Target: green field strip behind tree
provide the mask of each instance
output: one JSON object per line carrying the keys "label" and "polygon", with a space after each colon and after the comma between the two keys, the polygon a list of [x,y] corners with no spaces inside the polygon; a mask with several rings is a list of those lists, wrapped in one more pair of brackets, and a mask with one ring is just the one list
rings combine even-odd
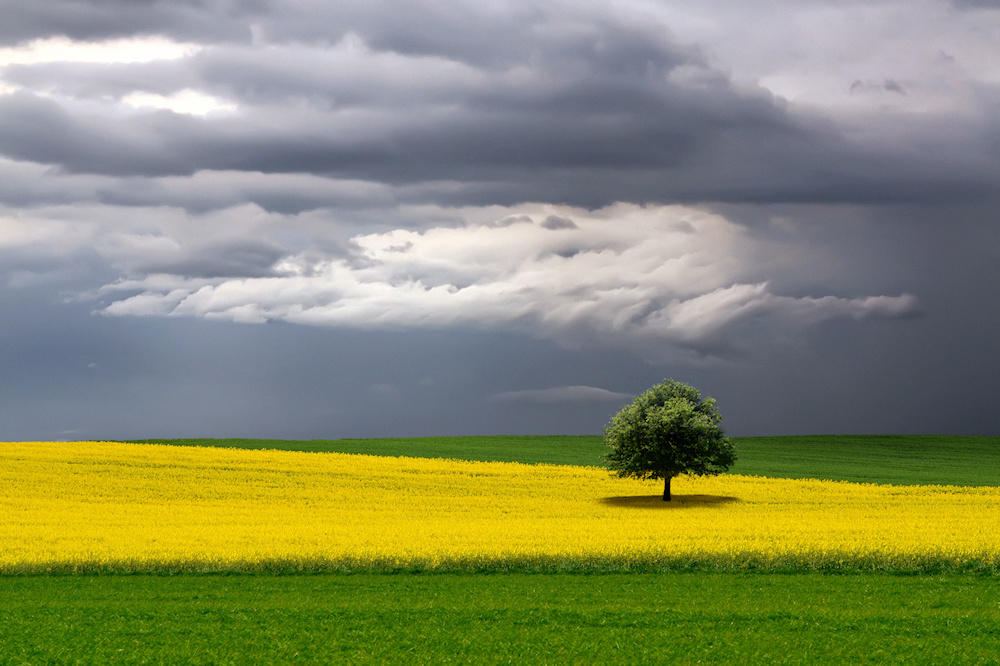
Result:
{"label": "green field strip behind tree", "polygon": [[1000,579],[962,576],[907,577],[879,575],[760,575],[681,573],[665,575],[506,575],[82,576],[0,577],[0,650],[6,663],[425,663],[458,662],[567,663],[791,663],[986,663],[1000,655]]}
{"label": "green field strip behind tree", "polygon": [[[875,483],[986,486],[1000,485],[1000,437],[937,436],[933,435],[825,435],[735,438],[738,459],[731,472],[782,478],[815,478]],[[354,453],[391,456],[410,456],[492,461],[600,466],[606,449],[600,436],[484,436],[480,437],[442,437],[318,440],[228,439],[184,439],[132,440],[179,445]]]}

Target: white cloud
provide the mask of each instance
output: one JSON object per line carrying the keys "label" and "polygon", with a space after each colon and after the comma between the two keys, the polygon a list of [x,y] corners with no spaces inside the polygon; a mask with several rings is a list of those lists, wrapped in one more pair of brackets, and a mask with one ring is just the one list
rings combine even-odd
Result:
{"label": "white cloud", "polygon": [[[744,85],[758,85],[796,104],[814,107],[840,116],[910,113],[949,113],[966,111],[983,84],[1000,83],[1000,70],[993,64],[1000,27],[995,13],[956,11],[955,3],[932,0],[883,0],[874,3],[811,1],[752,3],[712,0],[698,3],[665,3],[652,10],[659,20],[670,25],[681,39],[699,44],[710,61]],[[853,81],[878,82],[863,94],[852,88]],[[887,80],[898,82],[908,94],[898,95],[883,85]],[[749,24],[768,25],[768,30],[746,30]]]}
{"label": "white cloud", "polygon": [[863,297],[854,299],[826,296],[817,298],[780,296],[770,293],[766,282],[754,284],[735,284],[686,300],[676,300],[650,316],[648,323],[651,329],[663,331],[664,335],[677,337],[690,342],[708,339],[722,331],[726,326],[737,321],[760,315],[779,317],[794,323],[808,324],[839,316],[864,317],[872,315],[894,317],[910,315],[917,311],[917,299],[912,295]]}
{"label": "white cloud", "polygon": [[567,386],[537,389],[510,391],[494,394],[490,400],[502,402],[564,403],[597,402],[622,402],[634,398],[631,394],[616,392],[601,388],[582,385]]}
{"label": "white cloud", "polygon": [[[60,37],[37,39],[22,45],[0,48],[0,95],[21,91],[22,87],[3,80],[3,69],[10,65],[35,65],[49,63],[66,63],[118,65],[176,60],[189,57],[201,51],[203,47],[197,44],[178,42],[159,36],[147,36],[89,42]],[[120,101],[129,106],[136,107],[140,106],[171,109],[179,113],[192,113],[203,115],[210,110],[233,111],[235,106],[197,91],[183,90],[168,97],[138,93],[127,96]],[[32,92],[47,97],[60,97],[52,91],[43,88]]]}
{"label": "white cloud", "polygon": [[[115,301],[102,310],[108,315],[205,317],[251,323],[279,320],[302,324],[364,328],[504,328],[564,342],[597,339],[624,345],[655,346],[665,342],[689,348],[713,348],[731,326],[756,316],[778,317],[785,327],[810,324],[833,317],[900,316],[915,311],[916,299],[909,295],[844,298],[835,296],[793,297],[771,293],[767,281],[753,280],[758,257],[768,252],[768,247],[725,217],[690,207],[619,204],[594,211],[535,203],[514,208],[460,209],[452,212],[467,222],[456,226],[433,226],[424,230],[398,229],[353,237],[354,253],[346,257],[321,256],[313,252],[289,255],[277,262],[270,277],[190,281],[185,277],[159,276],[159,284],[127,283],[139,292]],[[553,215],[573,222],[553,229],[543,223]],[[512,224],[496,224],[505,218],[518,219]]]}
{"label": "white cloud", "polygon": [[692,207],[620,204],[593,211],[554,205],[530,204],[514,207],[450,208],[410,206],[384,210],[412,227],[350,236],[347,228],[329,216],[270,214],[253,205],[195,215],[171,208],[125,208],[105,206],[54,206],[0,216],[0,252],[8,257],[0,277],[11,288],[72,279],[60,272],[76,256],[117,271],[121,278],[78,296],[97,303],[96,310],[106,315],[199,317],[255,324],[276,320],[302,324],[370,329],[445,328],[506,329],[573,345],[595,342],[655,351],[677,347],[711,353],[729,351],[742,323],[768,318],[776,329],[787,332],[834,317],[904,316],[918,311],[913,295],[786,295],[774,292],[768,278],[781,278],[791,269],[787,247],[763,239],[722,216]]}
{"label": "white cloud", "polygon": [[36,64],[50,62],[100,63],[110,64],[135,63],[177,59],[191,56],[202,48],[197,44],[176,42],[162,37],[150,36],[92,42],[73,40],[61,36],[35,40],[19,46],[0,48],[0,67],[16,64]]}
{"label": "white cloud", "polygon": [[135,108],[148,108],[169,110],[181,114],[204,116],[210,113],[233,112],[237,110],[237,105],[211,95],[190,89],[185,89],[167,96],[142,92],[134,92],[122,98],[122,103]]}

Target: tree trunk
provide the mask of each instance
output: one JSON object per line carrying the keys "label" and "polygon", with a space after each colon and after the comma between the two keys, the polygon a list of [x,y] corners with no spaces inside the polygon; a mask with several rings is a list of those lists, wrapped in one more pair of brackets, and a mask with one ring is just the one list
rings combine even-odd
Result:
{"label": "tree trunk", "polygon": [[671,494],[670,490],[671,480],[672,476],[664,476],[664,482],[663,501],[671,501]]}

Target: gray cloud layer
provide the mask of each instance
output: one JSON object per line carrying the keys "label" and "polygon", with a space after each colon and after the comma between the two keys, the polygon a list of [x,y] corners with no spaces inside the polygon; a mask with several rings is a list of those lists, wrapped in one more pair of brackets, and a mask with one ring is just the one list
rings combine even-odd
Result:
{"label": "gray cloud layer", "polygon": [[[760,433],[772,412],[800,431],[835,428],[823,405],[851,405],[850,423],[898,429],[912,417],[922,428],[975,421],[981,431],[997,423],[956,407],[935,422],[926,413],[967,379],[963,404],[975,406],[996,387],[978,369],[1000,362],[1000,352],[981,332],[991,330],[990,286],[999,282],[1000,72],[994,65],[1000,14],[987,0],[751,3],[542,2],[458,3],[425,0],[394,5],[277,0],[63,0],[0,2],[0,208],[0,300],[10,312],[3,372],[31,386],[33,366],[58,379],[56,358],[87,372],[68,383],[78,395],[99,378],[121,389],[137,381],[168,405],[171,396],[127,374],[130,366],[176,388],[185,382],[170,372],[178,358],[199,378],[243,375],[239,359],[213,360],[234,345],[282,386],[266,399],[333,389],[306,357],[354,354],[366,362],[347,366],[337,398],[353,408],[352,435],[384,417],[352,401],[352,386],[396,408],[416,392],[428,398],[396,425],[396,434],[440,433],[442,420],[496,432],[518,414],[525,431],[553,431],[583,423],[600,396],[636,391],[678,367],[746,402],[735,422]],[[112,352],[82,358],[128,329],[140,337],[114,383]],[[898,389],[901,396],[891,418],[864,411]],[[202,423],[223,429],[259,407],[245,407]],[[59,405],[83,405],[56,384],[26,395],[59,395]],[[236,405],[256,404],[239,382],[225,381]],[[72,330],[92,338],[72,341],[38,331]],[[290,373],[281,358],[308,339]],[[460,392],[466,401],[454,414],[441,407]],[[203,334],[214,354],[191,356]],[[941,378],[937,388],[920,387],[920,377]],[[318,418],[289,406],[304,424]],[[471,421],[478,405],[494,411]],[[93,423],[114,424],[110,411]]]}
{"label": "gray cloud layer", "polygon": [[[234,173],[260,174],[261,203],[275,210],[302,210],[337,202],[335,196],[317,196],[284,174],[304,174],[379,187],[449,185],[402,194],[447,203],[478,204],[547,200],[594,207],[619,201],[870,202],[955,201],[993,197],[998,179],[996,81],[967,79],[981,89],[964,114],[909,113],[905,107],[866,110],[861,118],[808,105],[792,105],[759,86],[736,82],[697,47],[684,45],[661,16],[625,4],[620,11],[583,4],[573,9],[514,2],[487,10],[430,3],[410,4],[391,13],[365,7],[252,5],[150,3],[130,11],[114,3],[96,3],[97,12],[122,12],[103,37],[151,33],[204,41],[208,45],[187,57],[139,63],[46,62],[6,66],[2,78],[21,91],[0,96],[0,152],[19,161],[52,165],[68,173],[110,176],[117,181],[99,189],[103,200],[149,204],[173,200],[194,209],[236,203],[247,191],[229,186]],[[193,89],[235,106],[236,112],[197,116],[120,105],[132,93],[170,95]],[[95,38],[85,22],[69,11],[61,22],[47,9],[21,10],[23,37],[59,34]],[[124,187],[117,178],[156,178],[151,187]],[[878,87],[898,91],[904,88],[888,71]],[[220,192],[193,194],[190,177]],[[219,31],[189,30],[197,16]],[[35,22],[51,26],[46,34],[31,32]],[[843,81],[844,97],[859,78]],[[913,160],[915,150],[935,160]],[[970,76],[955,65],[952,77]],[[254,40],[232,37],[256,31]]]}

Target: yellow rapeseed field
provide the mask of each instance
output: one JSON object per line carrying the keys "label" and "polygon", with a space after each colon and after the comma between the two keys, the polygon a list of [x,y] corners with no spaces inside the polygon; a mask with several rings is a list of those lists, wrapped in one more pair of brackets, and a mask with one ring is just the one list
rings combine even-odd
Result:
{"label": "yellow rapeseed field", "polygon": [[85,571],[416,569],[495,569],[517,568],[608,569],[697,567],[830,568],[902,570],[997,569],[1000,564],[1000,487],[896,486],[738,476],[675,479],[673,503],[660,502],[658,483],[619,479],[598,468],[351,455],[90,442],[0,443],[0,572]]}

